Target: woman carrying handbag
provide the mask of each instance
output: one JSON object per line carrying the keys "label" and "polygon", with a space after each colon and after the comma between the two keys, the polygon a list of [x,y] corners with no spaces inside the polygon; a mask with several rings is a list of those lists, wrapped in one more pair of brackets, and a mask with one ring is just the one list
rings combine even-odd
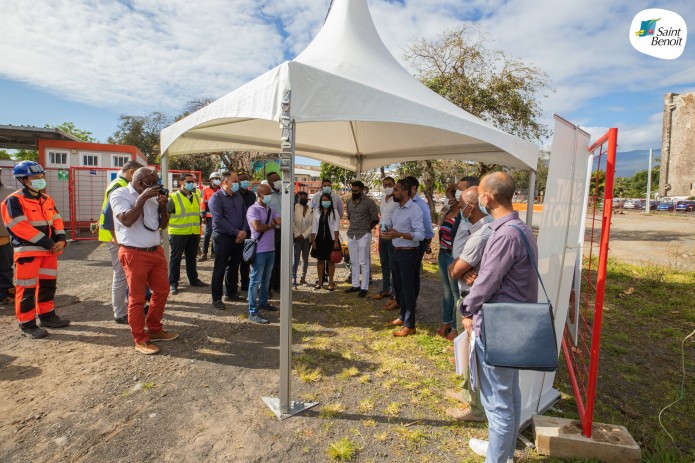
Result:
{"label": "woman carrying handbag", "polygon": [[323,286],[326,265],[328,269],[328,290],[332,292],[335,288],[333,280],[335,268],[335,264],[330,260],[330,255],[333,250],[340,250],[339,230],[340,218],[336,208],[335,208],[330,194],[322,194],[319,205],[314,212],[314,218],[312,226],[312,246],[311,255],[317,259],[317,269],[319,280],[315,287],[320,290]]}

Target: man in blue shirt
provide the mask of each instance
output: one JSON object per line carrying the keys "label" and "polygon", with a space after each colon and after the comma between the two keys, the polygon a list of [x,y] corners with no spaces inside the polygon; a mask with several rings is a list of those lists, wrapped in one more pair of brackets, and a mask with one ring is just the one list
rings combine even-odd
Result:
{"label": "man in blue shirt", "polygon": [[395,326],[403,326],[400,330],[394,332],[392,336],[401,337],[415,334],[415,317],[417,297],[415,293],[416,287],[416,279],[420,271],[418,263],[419,249],[419,243],[425,238],[425,230],[421,211],[411,199],[412,184],[406,179],[396,182],[393,193],[394,199],[400,204],[391,217],[390,223],[384,223],[386,230],[381,233],[382,239],[392,240],[394,251],[393,267],[392,271],[397,298],[400,302],[400,316],[390,323]]}
{"label": "man in blue shirt", "polygon": [[413,175],[405,178],[411,183],[412,187],[411,193],[413,203],[418,206],[422,213],[424,229],[424,239],[419,243],[418,254],[417,269],[418,269],[415,283],[416,287],[415,298],[419,297],[420,287],[420,281],[422,262],[425,253],[430,254],[431,250],[430,244],[434,236],[430,210],[427,202],[420,197],[417,192],[419,187],[419,182]]}
{"label": "man in blue shirt", "polygon": [[223,172],[222,177],[221,189],[213,194],[208,203],[209,209],[212,215],[213,243],[215,247],[215,258],[212,277],[211,288],[213,303],[213,307],[223,310],[227,308],[222,301],[223,281],[226,291],[226,301],[242,301],[237,292],[239,266],[242,259],[244,241],[248,234],[249,228],[246,218],[246,206],[243,198],[239,193],[239,183],[237,173]]}

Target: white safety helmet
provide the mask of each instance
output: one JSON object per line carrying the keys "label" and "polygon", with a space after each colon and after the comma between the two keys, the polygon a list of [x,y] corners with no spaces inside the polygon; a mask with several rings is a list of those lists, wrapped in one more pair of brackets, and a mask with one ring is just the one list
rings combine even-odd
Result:
{"label": "white safety helmet", "polygon": [[212,172],[209,176],[209,180],[211,181],[215,178],[220,179],[222,178],[221,174],[218,172]]}

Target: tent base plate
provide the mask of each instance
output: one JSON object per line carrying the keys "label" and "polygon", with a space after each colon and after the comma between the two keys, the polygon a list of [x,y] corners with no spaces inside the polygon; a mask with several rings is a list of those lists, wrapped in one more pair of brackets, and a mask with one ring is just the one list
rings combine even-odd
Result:
{"label": "tent base plate", "polygon": [[280,420],[293,416],[311,408],[317,405],[320,402],[303,402],[291,401],[288,413],[282,413],[280,405],[280,401],[278,398],[266,397],[262,397],[262,400],[266,403],[276,416]]}

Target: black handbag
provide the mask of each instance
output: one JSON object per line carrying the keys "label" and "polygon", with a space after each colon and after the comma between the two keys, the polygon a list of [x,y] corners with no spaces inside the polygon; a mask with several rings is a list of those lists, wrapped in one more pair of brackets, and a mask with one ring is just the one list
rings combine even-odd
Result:
{"label": "black handbag", "polygon": [[536,272],[547,301],[543,303],[503,302],[482,304],[482,322],[481,341],[485,348],[485,363],[493,366],[525,370],[551,372],[557,370],[558,354],[553,312],[551,304],[541,278],[527,238],[521,228],[511,225],[519,231],[525,244],[527,252]]}
{"label": "black handbag", "polygon": [[[249,238],[245,239],[244,242],[242,257],[244,261],[249,264],[253,263],[255,259],[257,246],[257,242],[261,239],[265,231],[260,233],[257,239]],[[268,208],[268,212],[265,224],[268,224],[271,212],[270,208]]]}

